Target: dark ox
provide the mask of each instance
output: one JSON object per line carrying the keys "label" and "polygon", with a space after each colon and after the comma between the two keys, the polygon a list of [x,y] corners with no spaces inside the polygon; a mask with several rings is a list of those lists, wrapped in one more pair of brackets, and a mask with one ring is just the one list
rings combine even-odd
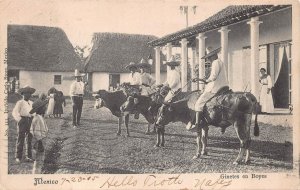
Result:
{"label": "dark ox", "polygon": [[[125,124],[126,128],[127,136],[129,136],[129,130],[128,126],[129,118],[129,114],[125,114],[121,112],[120,108],[127,99],[128,96],[138,93],[138,86],[133,86],[125,83],[121,85],[121,90],[113,92],[109,92],[105,90],[100,90],[96,92],[94,92],[94,96],[96,99],[95,103],[94,108],[98,109],[102,107],[105,107],[109,109],[114,116],[118,117],[118,128],[117,135],[121,135],[121,128],[123,117],[124,115],[125,120]],[[149,128],[149,124],[147,129],[146,134],[149,134],[150,132]],[[144,115],[147,120],[148,120],[145,115]],[[154,121],[150,122],[153,123]],[[135,112],[130,112],[133,113]]]}
{"label": "dark ox", "polygon": [[94,95],[96,99],[94,107],[96,109],[100,109],[98,108],[104,107],[108,108],[114,116],[118,117],[118,128],[117,135],[120,135],[121,133],[121,128],[123,117],[123,115],[125,119],[125,124],[126,128],[127,136],[129,136],[128,121],[129,123],[129,115],[124,115],[122,113],[120,110],[120,106],[126,101],[127,97],[125,93],[123,91],[109,92],[105,90],[100,90],[96,92],[95,91]]}
{"label": "dark ox", "polygon": [[[144,116],[148,123],[148,127],[147,130],[149,133],[151,125],[151,124],[155,124],[155,121],[158,110],[161,104],[158,104],[157,101],[162,101],[157,99],[161,98],[155,95],[155,94],[150,97],[141,95],[134,94],[136,95],[132,95],[128,96],[127,100],[124,102],[120,108],[123,113],[126,114],[133,113],[137,112],[142,114]],[[155,132],[155,128],[154,126],[154,130]],[[151,108],[151,109],[148,108],[152,107]]]}
{"label": "dark ox", "polygon": [[[204,108],[204,114],[208,121],[200,123],[201,128],[197,129],[197,150],[196,155],[192,158],[199,158],[201,154],[203,155],[207,154],[206,149],[207,144],[208,128],[211,125],[225,129],[225,128],[233,124],[240,142],[240,148],[239,153],[234,163],[235,164],[240,163],[246,151],[245,161],[247,164],[250,160],[250,153],[249,148],[251,139],[250,134],[250,130],[252,115],[255,111],[255,120],[254,135],[258,137],[259,131],[257,123],[257,114],[256,110],[257,104],[256,98],[250,93],[235,92],[231,92],[214,97],[208,102]],[[199,92],[194,92],[183,100],[169,104],[165,104],[159,109],[156,124],[162,128],[170,122],[182,122],[186,124],[194,119],[195,115],[194,106],[196,101],[199,96]],[[162,140],[164,140],[164,129],[162,131]],[[200,143],[202,143],[202,150],[200,150]]]}

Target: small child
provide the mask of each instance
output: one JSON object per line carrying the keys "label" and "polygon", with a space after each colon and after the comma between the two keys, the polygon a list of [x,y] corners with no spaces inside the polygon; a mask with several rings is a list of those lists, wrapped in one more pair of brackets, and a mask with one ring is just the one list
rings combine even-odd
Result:
{"label": "small child", "polygon": [[54,115],[54,117],[58,117],[61,118],[61,116],[63,113],[63,104],[65,108],[66,104],[64,96],[62,91],[58,91],[57,94],[57,96],[55,98]]}
{"label": "small child", "polygon": [[47,103],[47,100],[44,100],[38,99],[33,103],[32,108],[30,112],[31,114],[36,113],[33,118],[30,131],[31,132],[33,136],[33,140],[35,141],[33,148],[33,153],[35,157],[35,161],[33,167],[32,173],[34,174],[37,173],[41,173],[42,164],[44,160],[45,155],[44,154],[44,145],[43,140],[47,137],[48,129],[47,125],[42,115],[46,114],[45,113],[45,107]]}

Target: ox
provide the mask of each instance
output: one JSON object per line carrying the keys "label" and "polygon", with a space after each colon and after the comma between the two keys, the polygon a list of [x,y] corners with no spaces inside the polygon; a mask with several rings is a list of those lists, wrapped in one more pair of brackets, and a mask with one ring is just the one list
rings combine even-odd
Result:
{"label": "ox", "polygon": [[[201,154],[203,155],[207,154],[206,148],[207,144],[208,126],[212,125],[217,127],[221,127],[223,132],[227,126],[233,125],[240,141],[240,148],[239,153],[234,163],[235,164],[240,163],[246,151],[245,163],[250,163],[250,153],[249,149],[251,140],[250,135],[250,128],[252,116],[252,113],[255,112],[255,119],[254,136],[259,136],[259,129],[257,123],[257,114],[256,110],[257,104],[256,98],[250,93],[237,92],[227,91],[227,93],[217,95],[207,102],[204,108],[204,116],[207,120],[201,123],[201,127],[197,131],[197,151],[193,159],[199,158]],[[190,121],[193,121],[195,115],[194,106],[201,92],[193,92],[182,100],[167,104],[162,105],[159,110],[156,123],[159,127],[158,128],[162,137],[162,144],[164,144],[164,126],[171,122],[182,122],[186,124]],[[200,152],[200,143],[202,143],[202,149]]]}
{"label": "ox", "polygon": [[[128,137],[129,135],[128,123],[129,121],[129,114],[127,113],[125,114],[121,112],[120,108],[125,101],[127,100],[127,96],[130,94],[134,94],[137,93],[132,91],[136,91],[131,89],[132,87],[129,86],[125,84],[123,85],[122,86],[123,90],[121,90],[113,92],[109,92],[105,90],[100,90],[94,93],[96,100],[94,107],[97,109],[104,107],[108,108],[114,116],[118,117],[118,128],[117,135],[121,135],[121,128],[123,117],[124,115],[126,131]],[[144,113],[141,113],[146,119],[149,123],[147,129],[146,134],[150,134],[150,129],[151,123],[154,123],[154,120],[151,120],[151,119],[146,112],[142,112]],[[130,112],[133,113],[138,113],[136,112]]]}

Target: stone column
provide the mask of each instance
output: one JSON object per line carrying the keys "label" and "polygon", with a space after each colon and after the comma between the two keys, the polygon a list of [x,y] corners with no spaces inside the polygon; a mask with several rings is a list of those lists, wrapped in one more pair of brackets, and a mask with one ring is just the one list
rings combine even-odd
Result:
{"label": "stone column", "polygon": [[228,26],[224,26],[219,30],[217,31],[221,33],[221,56],[220,58],[223,62],[226,67],[227,75],[227,79],[228,77],[229,70],[228,63],[228,34],[230,30],[226,27]]}
{"label": "stone column", "polygon": [[[204,56],[205,56],[205,40],[207,37],[202,33],[200,33],[197,37],[199,44],[199,51],[198,49],[199,55],[199,62],[198,60],[199,66],[199,78],[204,78],[205,76],[205,61],[204,59],[200,59]],[[199,90],[203,90],[204,88],[204,84],[201,84],[200,82],[199,86]]]}
{"label": "stone column", "polygon": [[157,46],[153,49],[155,49],[155,73],[156,85],[159,85],[160,83],[160,54],[161,48],[158,46]]}
{"label": "stone column", "polygon": [[263,23],[262,22],[258,20],[260,19],[257,17],[253,17],[248,23],[250,26],[250,32],[251,44],[250,42],[251,50],[251,81],[250,79],[251,87],[251,91],[258,99],[259,93],[259,24]]}
{"label": "stone column", "polygon": [[182,91],[185,92],[187,91],[187,66],[188,60],[186,59],[188,59],[187,55],[188,51],[187,45],[188,43],[187,39],[184,38],[180,41],[181,45],[181,77],[182,87]]}
{"label": "stone column", "polygon": [[[166,47],[167,51],[166,57],[167,61],[171,58],[172,54],[172,44],[171,43],[167,43]],[[171,68],[167,67],[167,77],[168,75],[170,69]]]}
{"label": "stone column", "polygon": [[[197,55],[196,48],[192,48],[192,52],[191,61],[190,66],[191,64],[191,79],[195,78],[196,76],[195,77],[195,72],[196,60],[197,62],[196,57]],[[191,90],[193,91],[198,89],[197,86],[198,86],[197,83],[193,82],[192,81]]]}

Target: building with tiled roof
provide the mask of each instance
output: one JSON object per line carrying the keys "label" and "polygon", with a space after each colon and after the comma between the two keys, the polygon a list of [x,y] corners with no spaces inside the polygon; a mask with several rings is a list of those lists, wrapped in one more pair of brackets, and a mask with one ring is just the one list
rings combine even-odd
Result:
{"label": "building with tiled roof", "polygon": [[[185,86],[189,79],[187,74],[190,67],[191,69],[191,78],[198,76],[205,78],[205,70],[209,70],[210,64],[205,62],[201,57],[205,55],[207,47],[217,48],[221,47],[219,58],[225,63],[230,87],[235,91],[250,91],[259,99],[260,90],[259,75],[260,68],[266,68],[267,72],[271,77],[273,84],[272,93],[275,110],[287,110],[293,102],[292,90],[293,78],[291,70],[293,64],[292,59],[292,5],[233,5],[227,7],[208,18],[194,25],[154,40],[147,44],[157,49],[164,46],[167,50],[167,57],[171,56],[173,47],[180,47],[182,60],[181,63],[181,72],[182,86]],[[193,85],[193,89],[204,88],[203,84]],[[182,89],[187,91],[187,88]]]}

